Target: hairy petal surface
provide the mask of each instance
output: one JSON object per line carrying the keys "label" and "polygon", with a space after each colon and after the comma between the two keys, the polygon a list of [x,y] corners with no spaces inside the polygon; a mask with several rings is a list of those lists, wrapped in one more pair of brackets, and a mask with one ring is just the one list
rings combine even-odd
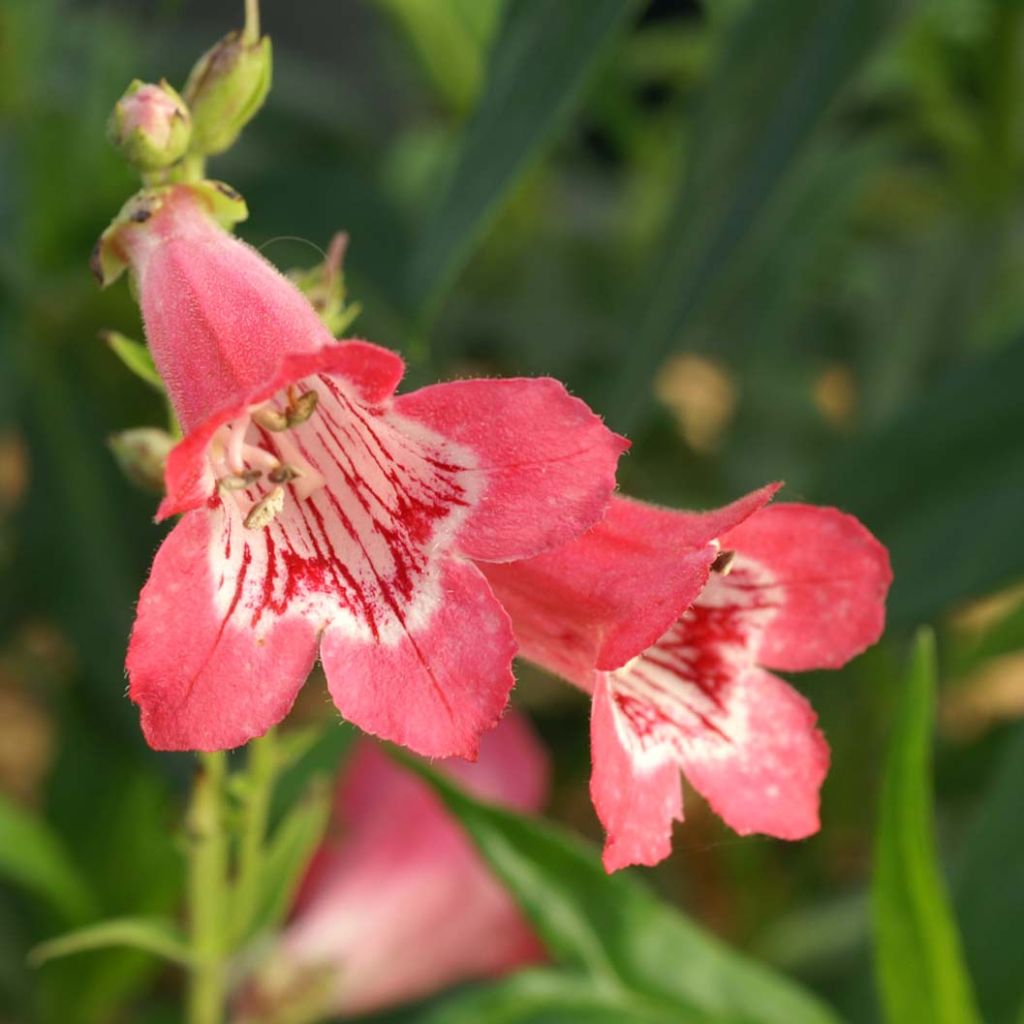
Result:
{"label": "hairy petal surface", "polygon": [[432,613],[426,616],[395,614],[398,628],[388,640],[371,643],[336,624],[328,628],[322,642],[321,655],[333,699],[343,716],[368,732],[403,745],[425,756],[475,758],[481,734],[495,725],[506,705],[514,682],[511,665],[516,648],[510,622],[477,568],[453,559],[443,563],[435,583],[436,597]]}
{"label": "hairy petal surface", "polygon": [[568,541],[601,519],[615,485],[615,468],[619,456],[629,447],[627,441],[609,431],[585,403],[570,396],[561,384],[549,378],[458,381],[434,385],[396,398],[395,409],[400,415],[421,424],[472,452],[476,463],[472,471],[480,479],[480,494],[459,538],[458,549],[464,556],[481,561],[508,561],[526,558]]}
{"label": "hairy petal surface", "polygon": [[655,642],[697,597],[720,550],[716,539],[762,507],[779,487],[773,483],[723,508],[705,513],[681,513],[621,497],[613,497],[604,519],[581,537],[549,553],[507,565],[479,565],[512,618],[522,655],[549,668],[585,689],[592,689],[593,668],[614,670]]}
{"label": "hairy petal surface", "polygon": [[781,504],[769,507],[725,535],[721,544],[741,551],[744,557],[760,564],[770,573],[783,597],[759,644],[759,663],[770,668],[793,671],[839,667],[877,641],[884,628],[885,598],[893,577],[887,551],[857,519],[834,508],[795,504]]}
{"label": "hairy petal surface", "polygon": [[310,620],[281,603],[266,588],[267,560],[273,550],[262,536],[250,541],[237,517],[218,517],[201,510],[186,515],[163,542],[141,595],[127,655],[131,699],[141,706],[143,732],[154,749],[179,750],[189,749],[214,750],[238,746],[268,730],[286,715],[316,658],[316,628]]}

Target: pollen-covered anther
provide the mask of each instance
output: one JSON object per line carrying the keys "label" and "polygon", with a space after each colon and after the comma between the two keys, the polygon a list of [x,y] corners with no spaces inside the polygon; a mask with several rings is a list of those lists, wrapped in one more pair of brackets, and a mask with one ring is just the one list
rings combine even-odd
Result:
{"label": "pollen-covered anther", "polygon": [[319,400],[318,392],[313,389],[304,393],[290,403],[287,412],[288,426],[297,426],[307,421],[315,411]]}
{"label": "pollen-covered anther", "polygon": [[230,474],[223,477],[219,480],[219,484],[224,490],[233,491],[245,490],[260,479],[262,475],[262,471],[253,469],[245,471],[240,474]]}
{"label": "pollen-covered anther", "polygon": [[303,476],[302,470],[286,463],[283,463],[268,473],[268,478],[272,483],[279,484],[288,483]]}
{"label": "pollen-covered anther", "polygon": [[253,505],[244,520],[244,526],[248,529],[253,530],[264,529],[277,517],[284,507],[285,493],[284,488],[278,485],[271,490],[268,495]]}
{"label": "pollen-covered anther", "polygon": [[258,425],[272,432],[281,432],[287,430],[292,425],[289,415],[268,405],[254,410],[252,414],[253,421]]}

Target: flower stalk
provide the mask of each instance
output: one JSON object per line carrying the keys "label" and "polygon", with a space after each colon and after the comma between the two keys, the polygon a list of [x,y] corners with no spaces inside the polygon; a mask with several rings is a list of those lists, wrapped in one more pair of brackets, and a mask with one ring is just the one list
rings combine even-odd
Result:
{"label": "flower stalk", "polygon": [[187,1024],[219,1024],[223,1020],[226,995],[226,934],[228,899],[227,878],[229,863],[229,849],[224,817],[224,798],[226,775],[226,756],[221,752],[200,754],[200,763],[187,820],[189,839],[189,872],[188,887],[191,942],[194,965],[189,980]]}
{"label": "flower stalk", "polygon": [[232,896],[232,937],[235,943],[244,943],[257,908],[260,880],[264,864],[265,846],[271,800],[280,765],[275,730],[270,730],[262,737],[251,741],[247,748],[247,776],[245,780],[244,801],[238,857],[238,873]]}

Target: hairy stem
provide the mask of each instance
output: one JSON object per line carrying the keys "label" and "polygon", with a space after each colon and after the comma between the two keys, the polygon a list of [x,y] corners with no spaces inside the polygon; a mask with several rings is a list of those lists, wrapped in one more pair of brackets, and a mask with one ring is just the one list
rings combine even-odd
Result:
{"label": "hairy stem", "polygon": [[264,849],[271,799],[279,765],[278,754],[274,731],[270,730],[264,736],[253,741],[249,744],[244,808],[239,853],[239,866],[232,911],[233,936],[238,943],[245,938],[256,910],[264,855]]}
{"label": "hairy stem", "polygon": [[190,979],[187,1024],[223,1024],[226,993],[226,940],[229,852],[224,820],[224,787],[226,776],[226,759],[223,753],[200,754],[200,764],[187,821],[189,834],[189,887],[188,891],[192,950],[194,965]]}

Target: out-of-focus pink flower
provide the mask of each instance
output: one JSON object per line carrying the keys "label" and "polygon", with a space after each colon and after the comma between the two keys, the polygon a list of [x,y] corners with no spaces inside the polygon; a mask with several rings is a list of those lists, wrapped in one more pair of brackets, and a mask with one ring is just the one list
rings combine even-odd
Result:
{"label": "out-of-focus pink flower", "polygon": [[[334,701],[343,715],[364,729],[429,756],[474,756],[480,735],[497,721],[507,702],[515,646],[508,618],[475,563],[530,557],[567,541],[600,520],[614,486],[615,461],[628,445],[552,379],[465,380],[394,396],[404,366],[397,354],[361,341],[336,342],[297,288],[250,247],[224,231],[212,218],[210,184],[144,192],[104,236],[96,264],[105,278],[125,263],[133,272],[151,351],[187,436],[169,455],[160,517],[185,514],[161,547],[142,593],[127,659],[131,698],[140,705],[148,743],[160,749],[222,749],[242,744],[284,718],[319,653]],[[218,202],[241,202],[223,185]]]}
{"label": "out-of-focus pink flower", "polygon": [[[311,1014],[358,1014],[421,997],[461,981],[498,974],[543,959],[543,950],[512,900],[491,875],[463,831],[424,782],[398,766],[372,741],[359,742],[339,785],[336,806],[337,838],[326,843],[315,858],[288,927],[274,949],[266,956],[239,1000],[243,1020],[273,1019],[274,1007],[298,1005]],[[482,740],[479,759],[473,765],[457,759],[440,764],[459,783],[482,798],[526,811],[539,809],[547,793],[547,757],[524,719],[510,714]]]}
{"label": "out-of-focus pink flower", "polygon": [[602,524],[561,549],[514,565],[483,567],[492,587],[512,617],[522,654],[593,694],[591,796],[607,834],[604,862],[608,870],[660,861],[671,851],[671,823],[683,817],[679,770],[734,830],[798,840],[819,829],[819,790],[828,768],[829,752],[808,701],[768,669],[791,671],[838,667],[876,641],[884,627],[884,600],[892,577],[886,551],[857,520],[834,509],[797,504],[766,505],[778,487],[771,485],[711,514],[674,512],[617,497]]}

